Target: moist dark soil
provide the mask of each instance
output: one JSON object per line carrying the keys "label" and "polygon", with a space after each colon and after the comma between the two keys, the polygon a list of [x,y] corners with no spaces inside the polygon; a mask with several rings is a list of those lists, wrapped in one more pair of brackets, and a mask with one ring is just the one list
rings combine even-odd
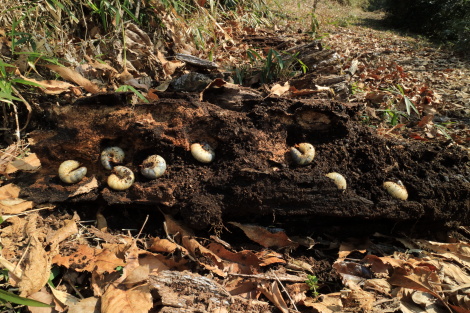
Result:
{"label": "moist dark soil", "polygon": [[[151,214],[151,225],[160,228],[161,212],[172,215],[196,231],[220,231],[231,221],[281,227],[287,230],[289,235],[327,233],[343,236],[398,232],[427,234],[468,224],[470,220],[469,154],[458,146],[447,143],[424,144],[399,138],[389,139],[379,136],[374,129],[360,122],[365,107],[361,104],[309,99],[299,100],[277,97],[243,101],[236,109],[228,109],[218,105],[216,96],[211,102],[199,101],[199,94],[166,92],[159,95],[160,99],[150,104],[128,105],[125,94],[101,94],[79,100],[72,104],[42,104],[42,111],[32,115],[44,117],[31,123],[38,129],[29,134],[36,143],[31,147],[41,160],[42,170],[33,174],[21,174],[17,179],[23,190],[21,197],[40,203],[58,203],[82,210],[84,215],[102,212],[113,226],[139,229],[146,215]],[[107,186],[106,180],[110,173],[100,164],[99,157],[102,150],[110,146],[120,146],[126,154],[123,164],[135,172],[136,179],[130,190],[114,191]],[[87,178],[78,184],[66,185],[58,179],[57,170],[61,162],[74,158],[88,168]],[[140,174],[139,167],[150,154],[160,154],[167,161],[167,170],[162,178],[151,181]],[[290,147],[307,141],[315,147],[316,155],[312,163],[305,166],[296,165],[290,154]],[[205,141],[215,148],[216,157],[212,163],[203,164],[193,158],[189,150],[192,143]],[[407,201],[392,198],[382,186],[384,181],[401,181],[410,193]],[[332,180],[324,175],[335,171],[347,178],[347,191],[338,190]],[[94,177],[99,184],[91,188]]]}

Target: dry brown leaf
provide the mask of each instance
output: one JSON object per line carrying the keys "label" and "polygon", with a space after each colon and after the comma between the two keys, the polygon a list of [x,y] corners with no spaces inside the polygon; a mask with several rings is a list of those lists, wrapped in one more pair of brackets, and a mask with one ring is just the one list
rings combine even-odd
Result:
{"label": "dry brown leaf", "polygon": [[[136,242],[134,239],[131,245],[126,251],[125,256],[125,260],[126,264],[123,269],[123,273],[119,279],[114,282],[118,284],[122,283],[134,270],[135,270],[140,267],[139,260],[139,248],[137,248]],[[148,272],[148,268],[147,266],[147,270]]]}
{"label": "dry brown leaf", "polygon": [[0,187],[0,200],[14,198],[18,198],[21,190],[22,189],[18,186],[10,183],[4,186]]}
{"label": "dry brown leaf", "polygon": [[310,289],[310,287],[305,283],[296,283],[292,284],[289,284],[285,286],[285,287],[288,292],[290,296],[290,297],[294,303],[298,303],[302,301],[306,300],[307,296],[306,294]]}
{"label": "dry brown leaf", "polygon": [[349,289],[351,289],[351,292],[349,292],[348,296],[344,298],[342,302],[345,308],[352,308],[356,310],[358,309],[364,312],[371,312],[375,301],[375,297],[374,294],[367,292],[363,290],[355,283],[350,282],[346,284]]}
{"label": "dry brown leaf", "polygon": [[402,267],[405,263],[405,261],[403,260],[390,257],[378,257],[374,255],[368,255],[363,258],[363,262],[370,265],[370,269],[371,269],[373,273],[381,273],[388,274],[391,269],[394,268],[398,268]]}
{"label": "dry brown leaf", "polygon": [[225,289],[233,296],[237,295],[246,294],[252,293],[252,292],[257,290],[257,284],[258,286],[256,279],[245,279],[247,278],[233,276],[225,283],[224,284]]}
{"label": "dry brown leaf", "polygon": [[424,249],[428,249],[435,252],[440,253],[445,253],[450,252],[464,256],[470,257],[470,243],[463,242],[453,243],[442,243],[433,241],[429,241],[421,239],[419,240],[415,240],[415,243],[420,247]]}
{"label": "dry brown leaf", "polygon": [[42,80],[40,81],[22,76],[21,76],[24,80],[35,83],[39,85],[41,89],[45,94],[56,95],[69,91],[74,85],[71,84],[63,81],[53,80]]}
{"label": "dry brown leaf", "polygon": [[157,237],[152,240],[152,241],[149,248],[150,251],[156,252],[173,253],[176,249],[180,247],[180,246],[173,242],[167,239],[161,239]]}
{"label": "dry brown leaf", "polygon": [[144,256],[140,256],[139,261],[140,265],[144,266],[144,265],[148,266],[151,273],[157,273],[164,270],[170,269],[174,269],[179,271],[188,270],[189,268],[188,263],[190,262],[186,259],[182,258],[169,258],[163,255],[159,254],[154,254],[146,252]]}
{"label": "dry brown leaf", "polygon": [[387,279],[369,279],[364,282],[363,289],[366,290],[372,290],[379,293],[384,295],[389,296],[392,288],[390,284],[385,280]]}
{"label": "dry brown leaf", "polygon": [[316,300],[309,298],[303,301],[303,305],[314,308],[316,310],[321,313],[344,312],[340,293],[330,293],[332,294],[321,295],[318,300]]}
{"label": "dry brown leaf", "polygon": [[19,279],[22,275],[22,270],[14,264],[5,259],[4,257],[0,255],[0,264],[2,268],[8,270],[10,278],[10,280],[12,279],[11,275],[16,276],[12,278],[14,278],[14,282],[10,282],[13,286],[17,286],[17,281],[21,280]]}
{"label": "dry brown leaf", "polygon": [[178,222],[173,219],[170,215],[164,214],[166,230],[169,234],[175,236],[175,238],[174,238],[177,242],[181,243],[181,238],[184,236],[190,237],[195,235],[194,234],[190,229]]}
{"label": "dry brown leaf", "polygon": [[159,96],[157,94],[158,90],[156,89],[150,88],[147,93],[146,98],[150,101],[155,101],[159,99]]}
{"label": "dry brown leaf", "polygon": [[467,273],[465,266],[459,266],[453,263],[454,262],[450,262],[443,260],[433,259],[426,262],[433,265],[438,269],[440,275],[446,284],[451,285],[457,286],[461,286],[465,285],[470,284],[470,277]]}
{"label": "dry brown leaf", "polygon": [[15,143],[2,150],[2,152],[0,155],[0,174],[3,174],[9,162],[10,162],[18,155],[19,151],[19,149],[16,143]]}
{"label": "dry brown leaf", "polygon": [[75,196],[88,193],[97,188],[98,188],[98,183],[96,178],[94,176],[92,179],[84,184],[79,186],[73,193],[69,195],[69,198],[75,197]]}
{"label": "dry brown leaf", "polygon": [[182,237],[182,245],[189,251],[190,255],[198,261],[202,266],[216,274],[223,277],[227,276],[227,273],[223,271],[224,265],[222,261],[218,256],[208,249],[203,246],[193,238],[186,236]]}
{"label": "dry brown leaf", "polygon": [[20,291],[20,295],[26,297],[38,291],[47,284],[48,280],[49,280],[51,267],[50,260],[40,241],[37,238],[36,234],[30,234],[31,244],[27,256],[21,279],[18,285]]}
{"label": "dry brown leaf", "polygon": [[160,61],[162,64],[165,76],[165,78],[171,78],[171,74],[172,76],[178,68],[184,66],[185,64],[186,63],[176,60],[168,61],[165,57],[162,52],[158,51],[157,52],[157,57]]}
{"label": "dry brown leaf", "polygon": [[93,295],[96,297],[101,297],[104,293],[108,287],[110,285],[116,281],[120,276],[120,272],[107,273],[99,274],[95,271],[91,273],[91,288],[93,291]]}
{"label": "dry brown leaf", "polygon": [[112,252],[108,249],[102,249],[92,248],[86,245],[79,245],[76,252],[68,256],[57,255],[53,257],[53,263],[63,266],[67,268],[72,267],[78,272],[87,271],[91,272],[95,271],[99,274],[106,272],[110,273],[115,272],[116,267],[125,265],[124,260],[118,258],[115,253]]}
{"label": "dry brown leaf", "polygon": [[118,71],[106,63],[94,62],[89,63],[89,65],[96,69],[98,69],[100,70],[108,73],[107,76],[111,76],[119,74],[118,73]]}
{"label": "dry brown leaf", "polygon": [[340,246],[338,254],[338,260],[344,259],[346,257],[353,251],[357,251],[361,253],[365,253],[370,245],[370,243],[369,239],[360,239],[350,238],[346,241],[343,241]]}
{"label": "dry brown leaf", "polygon": [[235,222],[228,222],[231,224],[238,227],[243,230],[247,237],[263,246],[267,248],[272,247],[280,248],[287,247],[295,248],[298,247],[298,243],[294,242],[288,238],[284,231],[271,231],[266,228],[254,225],[245,225]]}
{"label": "dry brown leaf", "polygon": [[143,48],[152,49],[153,45],[151,41],[149,36],[136,25],[132,23],[127,23],[125,32],[126,38],[126,43],[128,44],[128,48]]}
{"label": "dry brown leaf", "polygon": [[395,270],[393,275],[389,278],[389,283],[393,285],[411,289],[425,292],[429,293],[439,299],[443,304],[447,306],[446,302],[443,299],[439,294],[441,288],[440,287],[442,284],[439,278],[436,273],[424,267],[413,268],[413,272],[409,273],[403,268],[399,268]]}
{"label": "dry brown leaf", "polygon": [[111,284],[101,298],[101,312],[104,313],[147,313],[153,306],[152,298],[149,287],[148,285],[139,286],[129,289],[123,288],[123,286]]}
{"label": "dry brown leaf", "polygon": [[91,297],[80,300],[78,303],[69,306],[68,313],[100,313],[100,306],[99,299],[95,297]]}
{"label": "dry brown leaf", "polygon": [[8,164],[6,169],[5,172],[6,174],[10,174],[15,172],[19,170],[23,171],[32,172],[36,171],[41,167],[41,163],[36,154],[34,153],[33,153],[29,155],[22,159],[16,159]]}
{"label": "dry brown leaf", "polygon": [[64,291],[58,290],[54,288],[51,287],[50,289],[54,297],[58,302],[64,306],[68,306],[77,304],[80,300],[80,299],[75,297],[68,293]]}
{"label": "dry brown leaf", "polygon": [[263,250],[265,251],[260,251],[256,253],[256,256],[262,261],[259,266],[266,266],[271,264],[280,263],[286,263],[286,262],[283,257],[283,255],[269,250]]}
{"label": "dry brown leaf", "polygon": [[72,69],[56,65],[52,65],[50,64],[48,65],[43,65],[46,67],[56,72],[63,78],[66,80],[71,81],[82,87],[87,91],[93,94],[96,93],[100,92],[100,90],[98,86],[87,79],[74,70]]}
{"label": "dry brown leaf", "polygon": [[273,95],[281,96],[282,95],[288,91],[289,91],[290,87],[290,84],[287,82],[285,82],[283,86],[279,84],[275,84],[270,90],[270,94]]}
{"label": "dry brown leaf", "polygon": [[79,232],[76,223],[77,222],[73,220],[69,220],[64,227],[61,228],[55,232],[54,233],[49,240],[48,239],[51,248],[50,249],[50,255],[54,255],[58,253],[58,247],[59,243],[63,241],[69,237]]}
{"label": "dry brown leaf", "polygon": [[263,282],[259,284],[258,289],[283,313],[289,313],[289,310],[287,305],[281,293],[277,282],[275,281],[274,281],[270,283],[266,281],[263,281]]}
{"label": "dry brown leaf", "polygon": [[63,310],[58,311],[55,307],[56,304],[55,304],[53,295],[46,290],[46,288],[42,288],[41,290],[34,293],[27,297],[31,299],[42,302],[53,306],[51,307],[28,307],[29,312],[34,313],[54,313],[63,312]]}
{"label": "dry brown leaf", "polygon": [[23,199],[15,198],[13,199],[8,199],[0,200],[0,214],[17,214],[25,211],[32,208],[34,204],[32,201],[27,201]]}
{"label": "dry brown leaf", "polygon": [[218,243],[211,243],[207,248],[218,256],[223,259],[234,263],[229,265],[229,273],[250,274],[257,273],[259,269],[262,262],[253,252],[248,250],[244,250],[239,252],[232,252],[226,249],[225,247]]}

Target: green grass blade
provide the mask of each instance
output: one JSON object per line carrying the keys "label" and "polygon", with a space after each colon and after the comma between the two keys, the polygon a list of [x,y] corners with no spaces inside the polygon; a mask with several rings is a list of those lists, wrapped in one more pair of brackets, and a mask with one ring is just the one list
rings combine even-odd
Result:
{"label": "green grass blade", "polygon": [[39,87],[43,87],[40,84],[33,82],[22,79],[13,79],[12,78],[11,83],[16,84],[30,85],[32,86]]}
{"label": "green grass blade", "polygon": [[21,99],[10,94],[4,92],[0,92],[0,101],[5,100],[11,100],[22,101]]}
{"label": "green grass blade", "polygon": [[412,114],[411,113],[411,109],[413,109],[414,112],[419,115],[419,112],[416,107],[407,96],[404,96],[404,99],[408,115]]}
{"label": "green grass blade", "polygon": [[12,68],[16,67],[16,66],[6,63],[0,60],[0,66],[3,67],[12,67]]}
{"label": "green grass blade", "polygon": [[137,95],[138,99],[139,98],[143,101],[147,103],[149,103],[149,100],[143,96],[143,94],[139,91],[137,90],[133,87],[129,85],[123,85],[114,91],[118,92],[129,91],[135,92],[133,93]]}
{"label": "green grass blade", "polygon": [[18,296],[18,295],[2,290],[0,290],[0,299],[9,302],[17,304],[35,307],[52,307],[51,305],[34,300]]}

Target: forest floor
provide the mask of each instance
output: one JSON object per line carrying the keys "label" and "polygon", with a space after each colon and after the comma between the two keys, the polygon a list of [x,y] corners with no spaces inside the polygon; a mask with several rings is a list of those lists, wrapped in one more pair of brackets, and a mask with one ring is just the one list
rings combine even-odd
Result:
{"label": "forest floor", "polygon": [[[470,61],[443,47],[379,26],[384,13],[363,11],[320,2],[316,12],[320,27],[313,25],[311,12],[288,1],[282,11],[273,6],[277,19],[274,27],[249,27],[237,22],[227,23],[218,35],[228,40],[214,51],[216,69],[206,53],[194,53],[174,31],[166,34],[173,40],[165,55],[155,49],[150,36],[133,24],[126,31],[130,72],[114,70],[123,60],[110,52],[108,64],[93,62],[68,69],[47,65],[68,83],[51,79],[30,78],[43,87],[35,92],[21,90],[30,110],[9,111],[9,118],[18,117],[29,124],[22,134],[26,141],[16,142],[14,123],[6,124],[0,164],[1,263],[0,282],[5,290],[52,305],[48,307],[18,306],[11,297],[0,309],[6,312],[333,312],[469,312],[470,218]],[[134,178],[128,189],[116,191],[107,179],[111,172],[102,166],[102,151],[112,145],[124,149],[124,160],[116,162],[129,168]],[[76,184],[65,184],[57,174],[60,163],[72,158],[88,168],[86,176]],[[166,172],[156,180],[144,177],[141,163],[153,153],[166,158]],[[304,166],[298,165],[290,149],[304,141],[315,146],[315,160]],[[216,158],[208,164],[194,159],[190,145],[201,142],[212,145]],[[340,191],[326,173],[341,173],[348,186]],[[395,198],[382,185],[389,180],[397,194],[406,190],[405,200]],[[175,54],[183,52],[200,57],[195,64]],[[176,30],[179,21],[166,16],[166,29]],[[133,88],[114,92],[119,82]],[[76,50],[66,55],[83,60]]]}

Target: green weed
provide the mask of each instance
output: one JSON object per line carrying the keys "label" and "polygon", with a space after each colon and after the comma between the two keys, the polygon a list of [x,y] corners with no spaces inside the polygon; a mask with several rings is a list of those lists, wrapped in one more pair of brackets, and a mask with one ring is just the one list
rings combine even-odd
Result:
{"label": "green weed", "polygon": [[104,0],[87,0],[87,4],[92,11],[92,14],[98,15],[101,22],[103,28],[106,32],[113,27],[110,26],[113,25],[118,29],[119,29],[124,21],[131,20],[138,24],[141,24],[139,20],[136,16],[133,11],[135,9],[132,5],[131,1],[127,0],[122,1],[116,0],[112,1]]}
{"label": "green weed", "polygon": [[440,124],[434,124],[434,125],[441,134],[449,140],[453,140],[453,139],[448,132],[447,126],[445,125],[449,123],[442,123]]}
{"label": "green weed", "polygon": [[357,82],[352,82],[350,86],[351,92],[352,95],[364,92],[364,91],[359,85]]}
{"label": "green weed", "polygon": [[[412,111],[419,115],[419,112],[414,104],[405,93],[403,86],[398,84],[382,90],[387,91],[397,96],[399,100],[395,99],[390,100],[387,108],[383,109],[375,110],[378,112],[383,112],[383,119],[388,123],[393,126],[397,125],[402,117],[408,119],[411,117]],[[406,112],[401,111],[396,108],[396,104],[403,99],[405,106]]]}
{"label": "green weed", "polygon": [[129,85],[123,85],[121,86],[114,91],[119,92],[125,92],[129,91],[133,92],[136,96],[146,103],[149,103],[149,100],[143,96],[143,94],[139,91],[133,87]]}
{"label": "green weed", "polygon": [[318,297],[319,295],[318,291],[317,291],[319,287],[318,282],[319,281],[317,277],[313,275],[307,275],[307,280],[304,282],[310,287],[308,288],[312,291],[312,295],[315,297]]}
{"label": "green weed", "polygon": [[403,98],[406,107],[406,111],[408,115],[411,115],[411,110],[412,110],[417,114],[419,115],[419,112],[416,107],[409,98],[405,95],[405,92],[402,86],[398,84],[386,89],[383,90],[390,92]]}
{"label": "green weed", "polygon": [[290,78],[296,75],[298,71],[307,72],[308,68],[298,57],[298,53],[295,54],[281,53],[273,49],[269,50],[265,58],[256,51],[252,49],[247,49],[247,55],[250,65],[244,65],[235,69],[234,71],[235,77],[235,81],[240,84],[245,82],[254,76],[259,76],[259,80],[261,84],[265,84],[285,79]]}
{"label": "green weed", "polygon": [[410,117],[404,112],[398,110],[390,109],[378,109],[377,112],[383,112],[383,119],[388,123],[393,126],[397,125],[400,121],[400,117],[404,117],[406,118]]}

